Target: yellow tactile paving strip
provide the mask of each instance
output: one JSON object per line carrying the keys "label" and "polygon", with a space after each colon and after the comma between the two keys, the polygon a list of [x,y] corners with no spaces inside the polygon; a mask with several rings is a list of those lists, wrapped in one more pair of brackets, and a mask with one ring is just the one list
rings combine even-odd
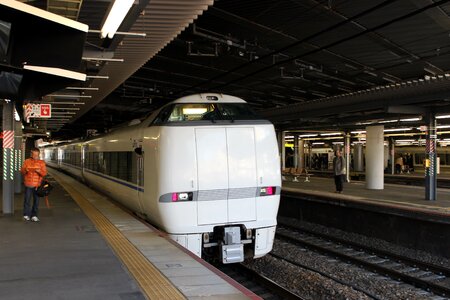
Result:
{"label": "yellow tactile paving strip", "polygon": [[101,233],[122,262],[133,276],[140,286],[147,299],[186,299],[180,291],[170,283],[168,279],[144,257],[140,251],[134,247],[112,223],[102,214],[80,193],[72,187],[60,177],[53,173],[52,176],[59,182],[75,201],[94,224],[99,232]]}

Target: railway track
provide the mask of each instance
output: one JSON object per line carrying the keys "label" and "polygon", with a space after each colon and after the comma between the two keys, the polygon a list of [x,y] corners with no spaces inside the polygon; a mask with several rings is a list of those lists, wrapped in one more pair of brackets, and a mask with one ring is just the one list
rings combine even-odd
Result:
{"label": "railway track", "polygon": [[284,299],[301,300],[306,299],[291,292],[275,282],[249,268],[242,264],[234,264],[228,265],[218,264],[214,266],[229,276],[262,298],[266,300],[279,300]]}
{"label": "railway track", "polygon": [[363,267],[373,272],[386,275],[395,280],[410,284],[422,289],[444,297],[450,297],[450,269],[401,256],[385,251],[372,248],[335,237],[304,230],[284,223],[279,223],[277,230],[277,238],[283,239],[321,253],[335,257],[340,259]]}

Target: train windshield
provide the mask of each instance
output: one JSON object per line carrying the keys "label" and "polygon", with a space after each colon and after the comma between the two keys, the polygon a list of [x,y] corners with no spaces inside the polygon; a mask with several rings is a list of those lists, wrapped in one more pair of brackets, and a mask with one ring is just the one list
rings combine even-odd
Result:
{"label": "train windshield", "polygon": [[247,103],[182,103],[178,104],[174,104],[163,109],[155,120],[154,124],[157,123],[182,122],[199,121],[211,121],[213,122],[223,120],[229,120],[233,121],[238,120],[263,120],[256,113],[252,111]]}

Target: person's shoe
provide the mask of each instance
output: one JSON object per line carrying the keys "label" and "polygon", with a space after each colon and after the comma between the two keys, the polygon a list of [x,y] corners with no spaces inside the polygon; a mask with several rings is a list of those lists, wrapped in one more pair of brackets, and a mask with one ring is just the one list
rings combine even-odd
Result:
{"label": "person's shoe", "polygon": [[30,217],[28,216],[23,216],[23,220],[26,221],[30,221]]}
{"label": "person's shoe", "polygon": [[39,221],[38,217],[34,216],[31,218],[31,221],[35,222],[39,222],[40,220]]}

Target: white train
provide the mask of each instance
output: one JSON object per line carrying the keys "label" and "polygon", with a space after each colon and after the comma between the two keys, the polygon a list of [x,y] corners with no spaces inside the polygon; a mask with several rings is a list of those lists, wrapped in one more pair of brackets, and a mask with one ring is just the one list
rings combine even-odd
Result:
{"label": "white train", "polygon": [[164,231],[174,240],[200,257],[219,257],[223,263],[239,262],[251,257],[258,258],[270,252],[273,246],[280,195],[281,181],[279,153],[274,129],[271,123],[256,116],[243,99],[220,94],[197,94],[181,98],[164,106],[143,121],[88,140],[59,146],[45,148],[45,158],[49,166],[60,168],[82,179],[139,214]]}

